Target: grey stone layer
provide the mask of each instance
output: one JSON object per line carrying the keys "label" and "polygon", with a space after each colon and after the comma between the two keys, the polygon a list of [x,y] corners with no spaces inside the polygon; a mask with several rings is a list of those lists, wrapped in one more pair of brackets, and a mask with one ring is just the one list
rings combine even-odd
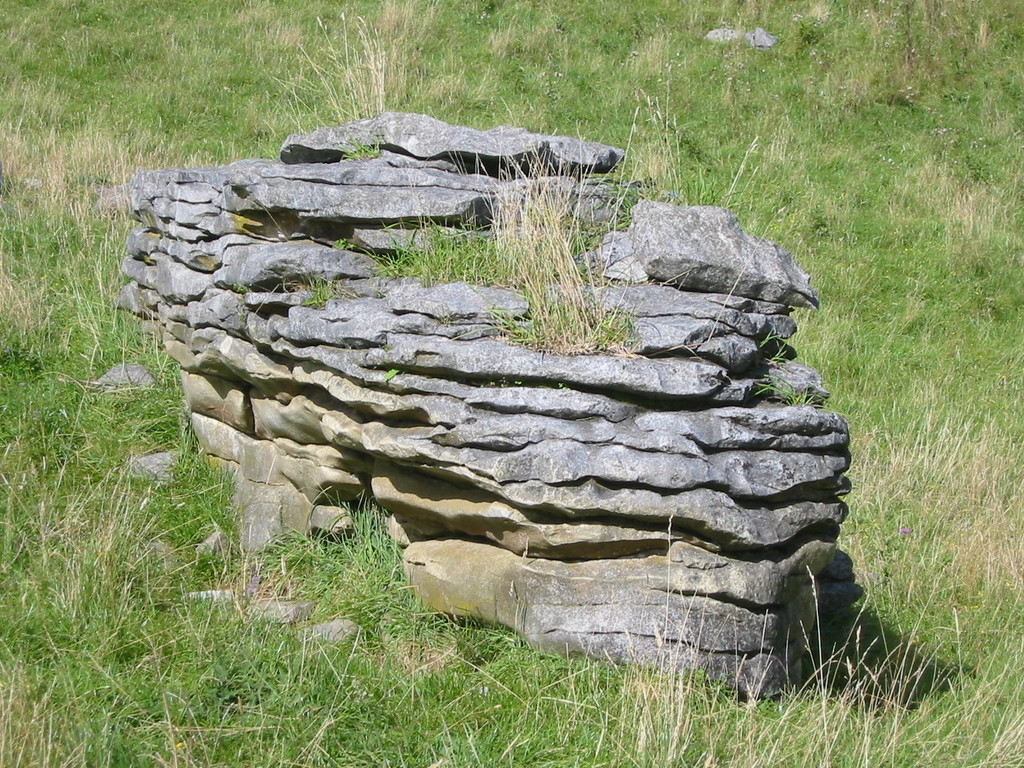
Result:
{"label": "grey stone layer", "polygon": [[350,251],[334,248],[310,241],[294,241],[281,243],[259,242],[227,248],[222,263],[214,274],[214,282],[218,287],[259,291],[274,291],[296,286],[307,286],[316,282],[371,277],[377,264],[370,257]]}
{"label": "grey stone layer", "polygon": [[531,133],[521,128],[502,126],[483,131],[447,124],[427,115],[391,112],[332,128],[323,128],[309,134],[288,136],[279,155],[286,163],[333,163],[370,148],[387,150],[420,159],[445,161],[463,170],[488,173],[495,176],[522,173],[530,175],[604,173],[612,170],[623,157],[623,150],[577,139]]}

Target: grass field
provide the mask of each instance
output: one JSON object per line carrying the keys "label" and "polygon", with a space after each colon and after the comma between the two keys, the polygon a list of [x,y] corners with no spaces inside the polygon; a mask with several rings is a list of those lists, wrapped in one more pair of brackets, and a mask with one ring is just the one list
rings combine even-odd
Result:
{"label": "grass field", "polygon": [[[0,155],[5,181],[0,196],[0,764],[14,766],[871,766],[1019,766],[1024,764],[1024,501],[1024,217],[1024,4],[1010,0],[711,0],[388,2],[305,0],[164,0],[4,0],[0,19]],[[129,220],[94,209],[94,187],[123,183],[135,168],[209,164],[273,154],[286,134],[378,112],[383,108],[416,111],[480,128],[510,123],[629,147],[627,174],[675,190],[688,202],[728,205],[750,232],[782,242],[813,275],[823,310],[798,315],[800,356],[821,370],[854,435],[852,512],[843,535],[868,592],[858,615],[822,627],[807,685],[777,702],[745,703],[706,681],[538,655],[509,633],[426,615],[403,586],[397,555],[372,506],[355,510],[357,536],[340,544],[289,539],[260,557],[198,558],[193,546],[217,525],[231,529],[230,487],[199,458],[187,430],[174,366],[112,305]],[[362,627],[357,641],[339,646],[313,644],[291,629],[253,621],[243,611],[187,602],[185,592],[216,587],[244,589],[256,573],[260,593],[316,600],[316,621],[346,615]],[[180,450],[174,483],[154,487],[125,473],[128,456],[158,448]],[[123,360],[145,364],[159,376],[156,389],[100,392],[85,384]],[[760,25],[781,38],[771,52],[701,41],[705,32],[724,23],[746,31]],[[152,548],[155,540],[174,548],[172,562]]]}

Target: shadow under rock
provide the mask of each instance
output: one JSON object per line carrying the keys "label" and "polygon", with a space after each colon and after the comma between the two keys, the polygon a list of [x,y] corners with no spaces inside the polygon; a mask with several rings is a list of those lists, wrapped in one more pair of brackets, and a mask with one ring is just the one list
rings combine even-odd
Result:
{"label": "shadow under rock", "polygon": [[859,610],[852,608],[822,618],[815,636],[810,639],[811,666],[803,688],[820,690],[830,698],[852,699],[858,706],[870,710],[890,707],[915,708],[930,696],[950,690],[962,675],[969,672],[959,665],[939,658],[937,653],[921,646],[890,629],[870,607],[862,606]]}

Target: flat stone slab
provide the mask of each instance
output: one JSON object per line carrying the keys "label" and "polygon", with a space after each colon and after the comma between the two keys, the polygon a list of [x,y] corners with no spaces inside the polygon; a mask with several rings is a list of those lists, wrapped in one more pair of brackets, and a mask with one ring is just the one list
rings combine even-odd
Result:
{"label": "flat stone slab", "polygon": [[237,246],[226,249],[222,265],[214,274],[214,284],[223,288],[265,291],[307,287],[319,281],[323,282],[372,277],[378,264],[366,255],[309,241],[292,241],[283,243],[271,243],[263,242]]}
{"label": "flat stone slab", "polygon": [[490,222],[493,196],[503,183],[487,176],[449,173],[431,169],[397,168],[377,158],[327,165],[288,165],[277,163],[250,163],[227,166],[223,208],[232,214],[248,216],[255,221],[272,220],[274,211],[287,211],[299,220],[395,224],[429,221],[467,225],[485,224]]}
{"label": "flat stone slab", "polygon": [[484,131],[448,124],[427,115],[391,112],[310,133],[289,135],[282,147],[279,158],[286,163],[333,163],[370,148],[387,150],[425,160],[443,160],[472,173],[484,172],[494,176],[522,173],[528,175],[603,173],[611,171],[624,156],[624,150],[575,138],[535,134],[521,128],[502,126]]}

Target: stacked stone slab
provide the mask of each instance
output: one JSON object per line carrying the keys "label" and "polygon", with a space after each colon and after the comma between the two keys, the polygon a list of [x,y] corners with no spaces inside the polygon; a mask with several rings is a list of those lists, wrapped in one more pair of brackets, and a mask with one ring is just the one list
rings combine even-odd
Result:
{"label": "stacked stone slab", "polygon": [[[521,295],[505,288],[380,277],[377,258],[424,243],[424,227],[485,232],[503,204],[531,185],[562,186],[580,215],[599,222],[616,215],[617,190],[600,177],[623,157],[618,148],[509,128],[475,131],[419,115],[389,114],[287,139],[277,161],[247,160],[216,168],[138,172],[132,184],[133,209],[142,226],[129,237],[121,306],[142,318],[178,363],[193,426],[204,451],[235,474],[243,546],[254,550],[284,531],[338,530],[347,524],[346,502],[369,490],[388,513],[388,531],[405,547],[405,570],[418,595],[434,609],[511,626],[539,648],[680,670],[698,668],[752,696],[771,695],[799,676],[799,662],[814,621],[813,577],[831,561],[845,508],[848,431],[842,417],[815,407],[827,395],[814,371],[793,361],[791,308],[818,305],[806,275],[780,246],[746,234],[728,210],[640,201],[631,210],[631,224],[580,258],[604,277],[593,288],[593,301],[634,317],[633,353],[566,356],[516,346],[503,336],[510,322],[530,323],[530,307]],[[310,303],[326,280],[334,292],[324,305]]]}

